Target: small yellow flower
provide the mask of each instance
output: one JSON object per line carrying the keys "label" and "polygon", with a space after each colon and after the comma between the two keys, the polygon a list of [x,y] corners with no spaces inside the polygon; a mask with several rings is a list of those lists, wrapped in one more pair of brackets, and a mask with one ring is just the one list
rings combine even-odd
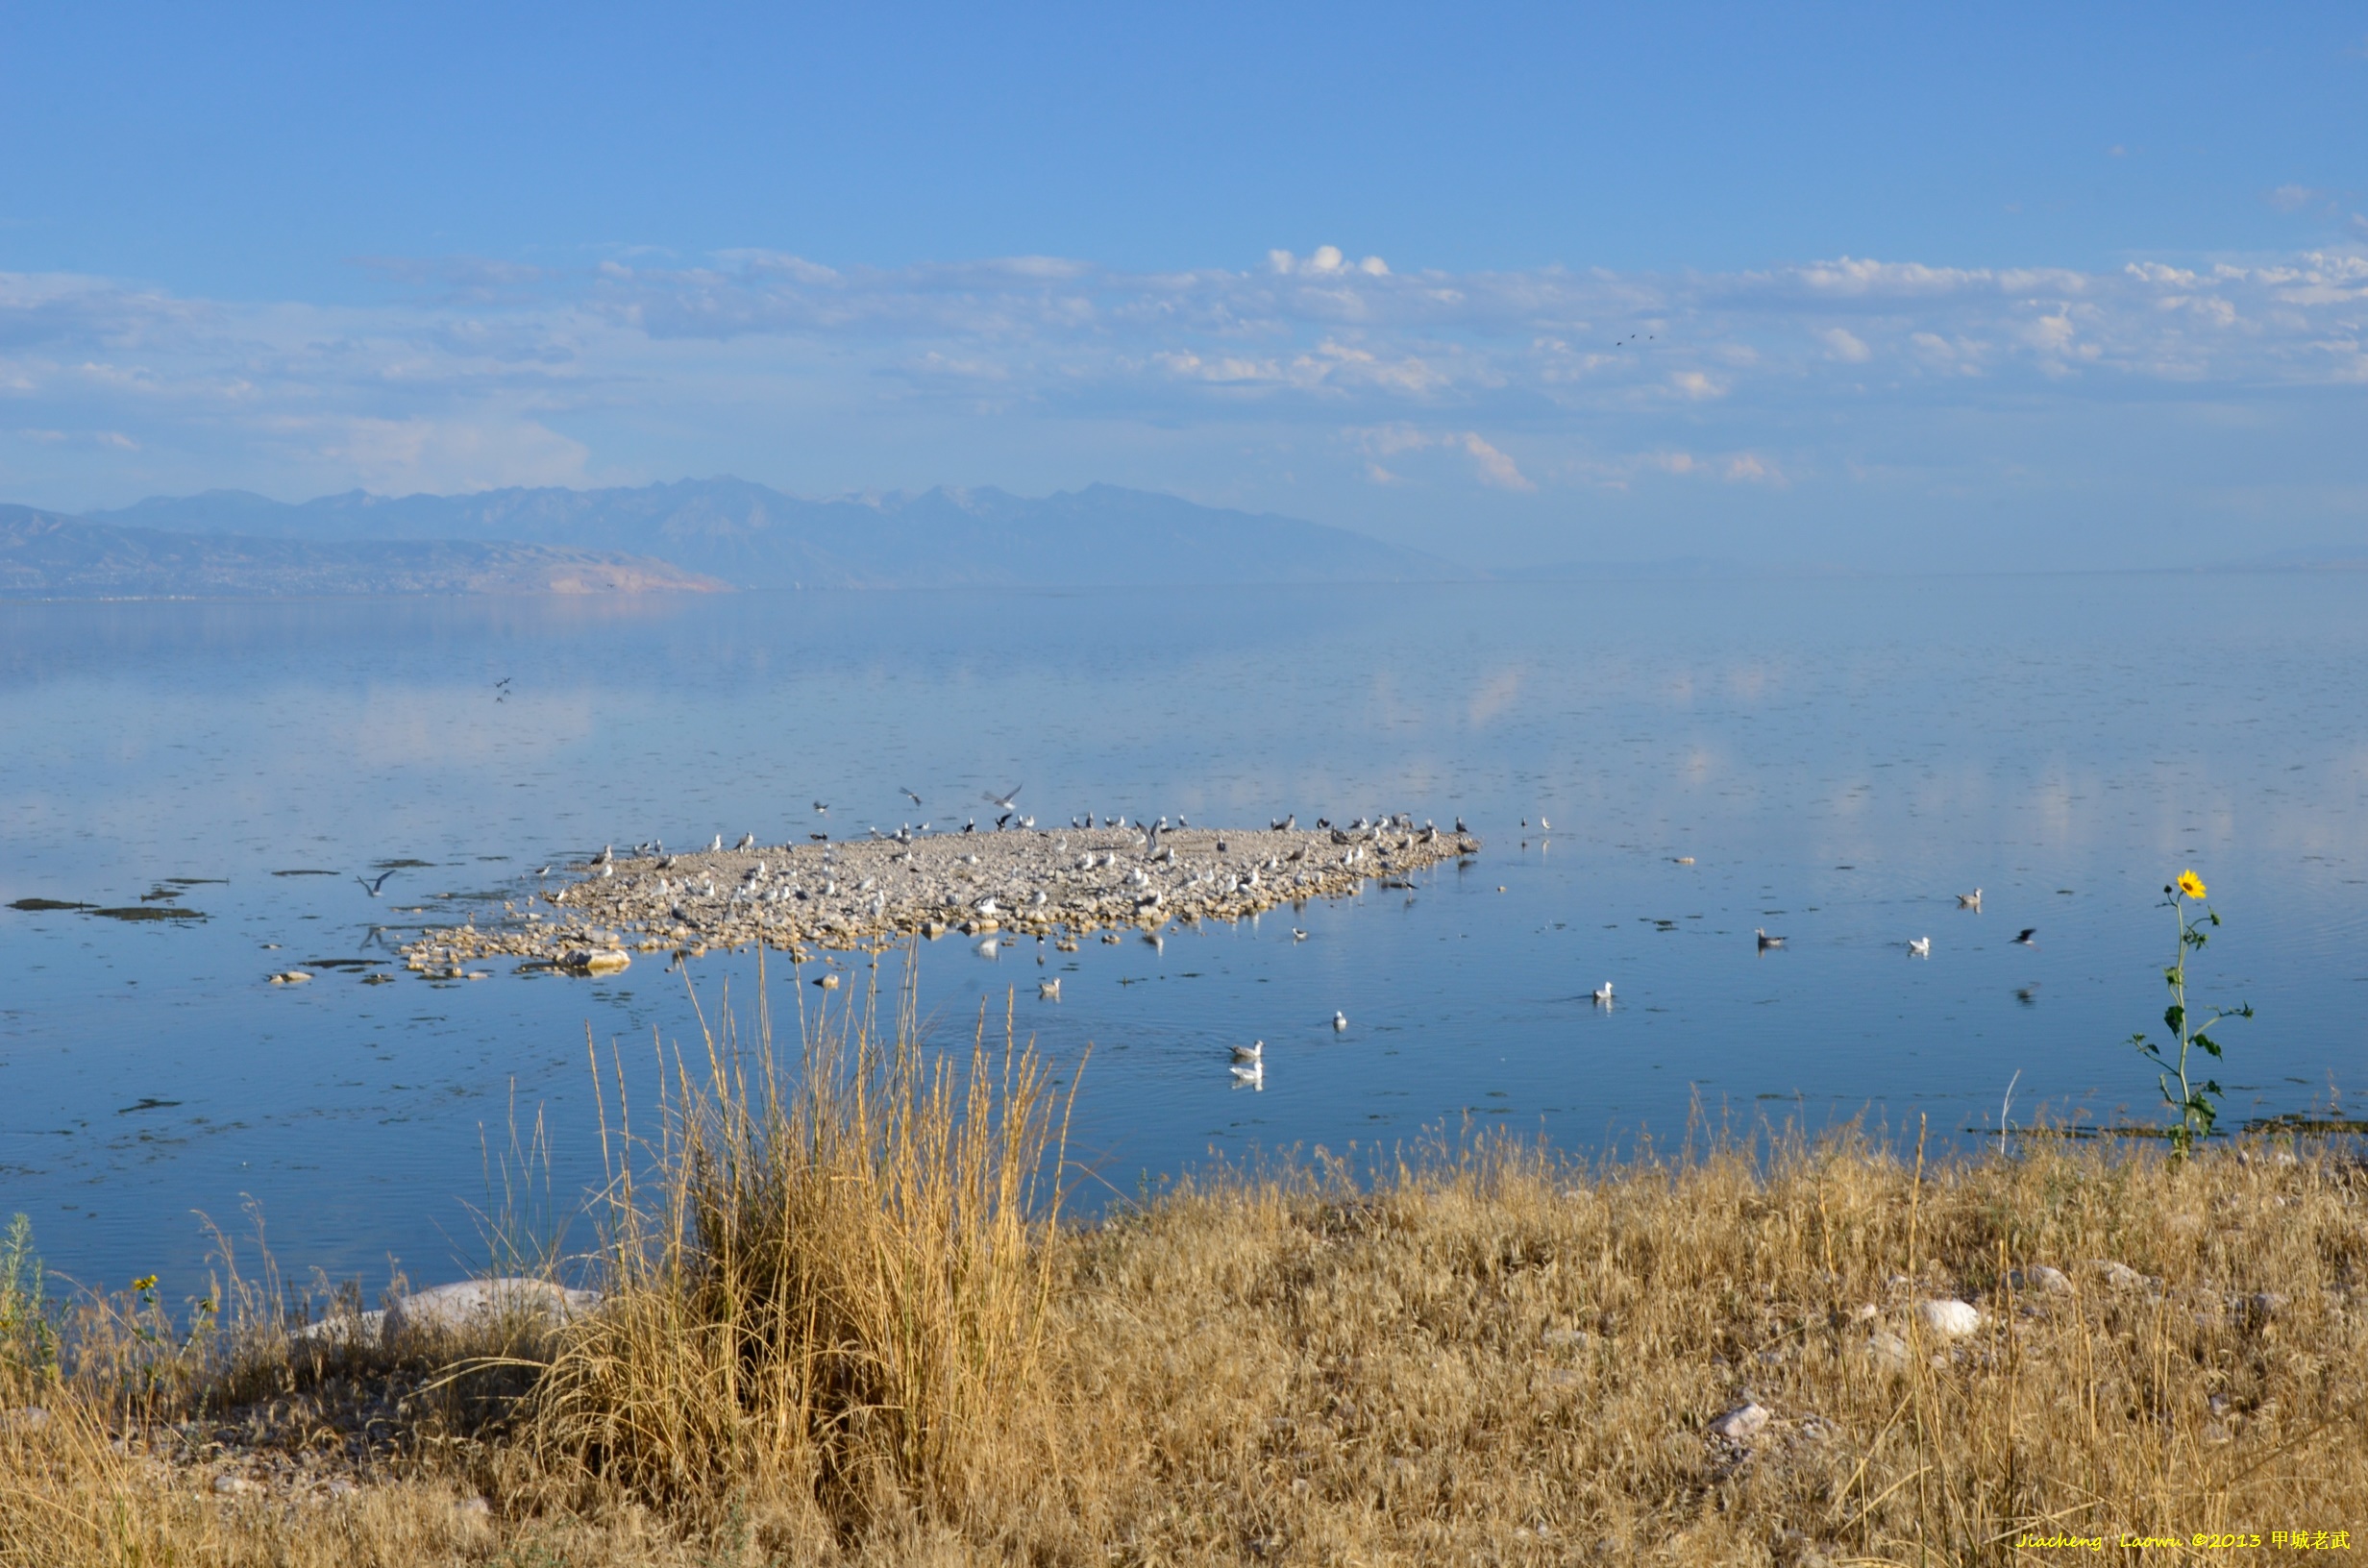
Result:
{"label": "small yellow flower", "polygon": [[2182,871],[2176,886],[2183,896],[2192,899],[2203,899],[2207,894],[2206,884],[2191,869]]}
{"label": "small yellow flower", "polygon": [[143,1292],[153,1290],[158,1285],[158,1276],[152,1273],[137,1278],[132,1282],[131,1288],[136,1291]]}

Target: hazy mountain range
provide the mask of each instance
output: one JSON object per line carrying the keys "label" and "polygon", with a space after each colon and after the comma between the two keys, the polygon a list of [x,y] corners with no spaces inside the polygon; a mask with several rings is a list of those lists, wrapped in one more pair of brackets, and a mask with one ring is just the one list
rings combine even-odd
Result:
{"label": "hazy mountain range", "polygon": [[815,502],[731,478],[604,490],[509,489],[456,496],[380,497],[358,491],[292,504],[235,490],[157,499],[82,518],[0,506],[0,594],[18,598],[431,592],[584,592],[708,588],[1068,586],[1434,580],[1481,575],[1344,529],[1279,516],[1206,507],[1177,498],[1104,485],[1030,500],[989,488]]}
{"label": "hazy mountain range", "polygon": [[576,548],[454,540],[333,541],[180,532],[125,527],[0,503],[0,599],[279,597],[359,594],[595,594],[615,592],[717,590],[726,585],[654,559]]}

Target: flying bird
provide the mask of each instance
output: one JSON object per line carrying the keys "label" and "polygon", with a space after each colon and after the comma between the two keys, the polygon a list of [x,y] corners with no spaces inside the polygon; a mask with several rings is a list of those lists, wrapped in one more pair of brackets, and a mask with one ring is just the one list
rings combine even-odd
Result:
{"label": "flying bird", "polygon": [[900,793],[907,796],[917,808],[922,804],[922,799],[916,792],[904,787],[900,787]]}
{"label": "flying bird", "polygon": [[1008,814],[1016,812],[1016,797],[1024,786],[1015,786],[1001,794],[987,793],[982,796],[985,801]]}
{"label": "flying bird", "polygon": [[812,809],[818,814],[826,814],[829,808],[827,803],[816,799],[812,804]]}
{"label": "flying bird", "polygon": [[2035,928],[2023,928],[2013,940],[2014,943],[2030,947],[2035,947]]}
{"label": "flying bird", "polygon": [[397,872],[400,868],[384,871],[375,879],[365,878],[357,875],[356,880],[364,887],[371,897],[376,898],[382,895],[382,888],[385,881]]}
{"label": "flying bird", "polygon": [[511,685],[511,677],[506,677],[494,683],[497,702],[506,701],[507,688]]}

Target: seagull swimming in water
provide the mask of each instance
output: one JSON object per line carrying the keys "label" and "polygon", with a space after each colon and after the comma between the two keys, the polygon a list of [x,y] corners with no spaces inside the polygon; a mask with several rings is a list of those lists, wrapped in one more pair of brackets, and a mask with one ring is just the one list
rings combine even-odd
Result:
{"label": "seagull swimming in water", "polygon": [[1773,948],[1779,948],[1785,945],[1787,939],[1783,936],[1770,936],[1762,928],[1755,928],[1758,948],[1763,951]]}
{"label": "seagull swimming in water", "polygon": [[2012,939],[2015,943],[2029,947],[2035,947],[2035,928],[2023,928],[2016,937]]}
{"label": "seagull swimming in water", "polygon": [[1231,1055],[1234,1061],[1245,1063],[1262,1063],[1263,1040],[1259,1040],[1246,1046],[1237,1044],[1231,1047]]}
{"label": "seagull swimming in water", "polygon": [[1614,988],[1611,980],[1606,980],[1601,987],[1591,993],[1592,1001],[1600,1006],[1609,1007],[1614,1003]]}
{"label": "seagull swimming in water", "polygon": [[1349,1025],[1344,1012],[1336,1011],[1332,1020],[1332,1026],[1336,1032],[1345,1031]]}
{"label": "seagull swimming in water", "polygon": [[1913,956],[1929,959],[1932,944],[1930,936],[1910,940],[1906,944],[1910,953]]}
{"label": "seagull swimming in water", "polygon": [[1980,910],[1982,906],[1983,891],[1978,887],[1971,892],[1956,894],[1957,906],[1962,909]]}
{"label": "seagull swimming in water", "polygon": [[1246,1066],[1236,1065],[1229,1069],[1235,1084],[1262,1088],[1263,1076],[1263,1062],[1253,1062]]}
{"label": "seagull swimming in water", "polygon": [[364,878],[357,875],[356,880],[364,887],[371,897],[376,898],[382,896],[383,884],[388,878],[397,873],[399,868],[384,871],[375,879]]}

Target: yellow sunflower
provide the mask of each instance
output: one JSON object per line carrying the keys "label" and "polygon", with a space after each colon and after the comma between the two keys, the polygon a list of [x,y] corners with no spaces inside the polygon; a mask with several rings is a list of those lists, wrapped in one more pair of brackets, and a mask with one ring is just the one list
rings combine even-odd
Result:
{"label": "yellow sunflower", "polygon": [[2207,887],[2201,878],[2191,870],[2183,870],[2177,881],[2177,888],[2181,894],[2187,898],[2201,900],[2207,895]]}

